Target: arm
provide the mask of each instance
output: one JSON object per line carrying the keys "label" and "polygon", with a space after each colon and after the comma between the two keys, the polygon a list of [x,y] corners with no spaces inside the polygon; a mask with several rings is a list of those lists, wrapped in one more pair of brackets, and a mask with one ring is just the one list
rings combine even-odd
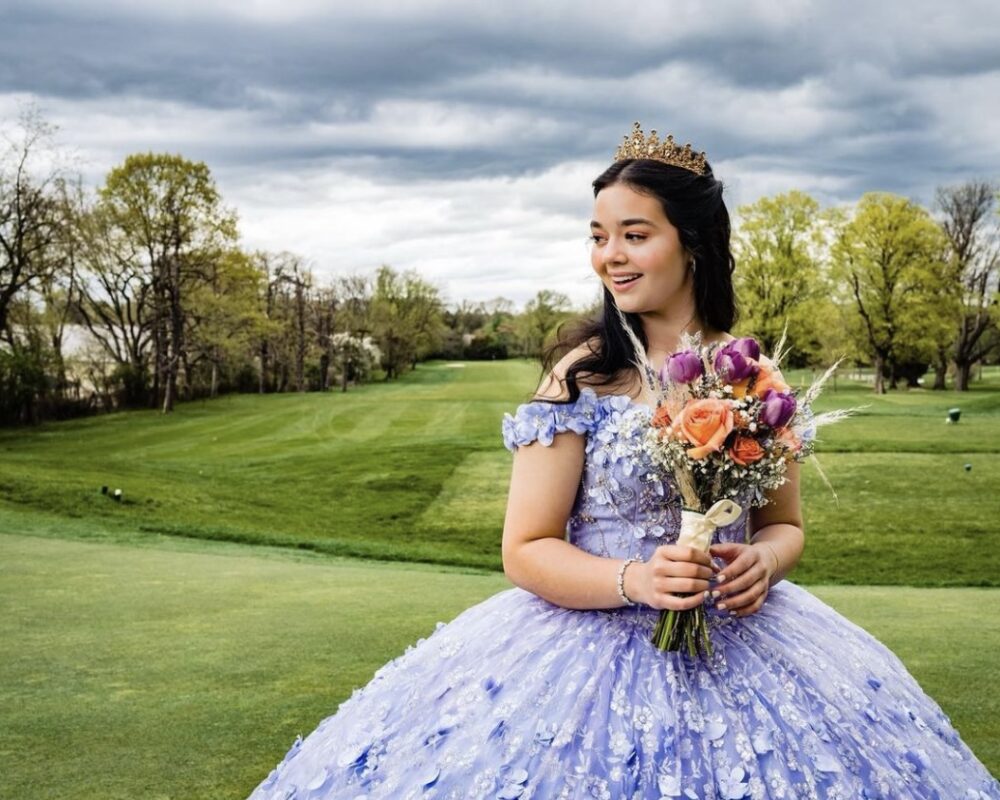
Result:
{"label": "arm", "polygon": [[721,595],[717,600],[719,607],[733,611],[738,617],[754,613],[762,607],[770,587],[781,580],[792,571],[800,559],[804,548],[804,532],[800,508],[799,463],[793,462],[788,465],[786,483],[769,494],[770,501],[767,505],[751,510],[750,521],[752,531],[751,544],[731,543],[713,545],[710,549],[711,555],[723,557],[728,563],[719,574],[719,583],[716,589]]}
{"label": "arm", "polygon": [[617,593],[616,580],[621,561],[604,558],[584,552],[564,539],[565,526],[571,511],[582,472],[584,453],[584,437],[571,432],[557,434],[549,448],[537,442],[518,448],[514,458],[503,536],[502,553],[505,574],[515,584],[557,605],[580,609],[617,607],[623,605]]}
{"label": "arm", "polygon": [[801,558],[804,548],[804,529],[800,507],[800,463],[793,462],[788,465],[786,483],[769,494],[770,502],[762,508],[753,509],[751,513],[751,525],[754,532],[751,538],[752,545],[771,549],[775,563],[770,576],[769,585],[773,585],[781,580],[795,568]]}
{"label": "arm", "polygon": [[[503,537],[502,552],[505,573],[512,583],[560,606],[578,609],[612,608],[624,605],[617,589],[617,576],[624,559],[597,556],[586,552],[565,540],[565,530],[579,487],[584,464],[585,437],[572,432],[556,434],[550,447],[537,442],[519,447],[514,457]],[[626,596],[633,601],[659,608],[691,608],[701,602],[713,569],[709,556],[687,547],[662,546],[648,562],[629,564],[624,575]],[[564,374],[565,365],[576,355],[571,353],[545,380],[536,397],[559,398],[565,387],[555,374]],[[675,597],[675,592],[698,592],[694,597]]]}
{"label": "arm", "polygon": [[[584,437],[566,431],[555,436],[549,448],[536,442],[518,449],[514,459],[502,547],[504,571],[512,583],[562,607],[577,609],[603,609],[624,606],[617,590],[617,575],[624,559],[595,556],[564,540],[564,533],[580,481],[584,455]],[[663,545],[647,562],[630,564],[625,573],[625,593],[632,601],[658,608],[690,609],[702,603],[713,571],[708,554],[689,547]]]}

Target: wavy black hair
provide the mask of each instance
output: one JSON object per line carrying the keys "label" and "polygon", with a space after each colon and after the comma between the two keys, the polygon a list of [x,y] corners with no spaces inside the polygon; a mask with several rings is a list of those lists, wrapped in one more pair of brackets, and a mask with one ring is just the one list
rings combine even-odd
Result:
{"label": "wavy black hair", "polygon": [[[737,313],[732,277],[735,263],[730,247],[731,223],[723,198],[723,184],[715,178],[710,166],[701,174],[650,159],[624,159],[614,163],[592,183],[595,197],[606,187],[619,183],[658,199],[668,220],[678,231],[681,244],[695,259],[694,289],[696,309],[702,323],[720,331],[728,331],[736,321]],[[589,352],[567,367],[564,383],[569,395],[563,402],[575,402],[580,396],[580,379],[586,378],[588,385],[606,386],[619,383],[633,368],[634,349],[625,330],[610,291],[604,286],[602,308],[596,318],[580,320],[559,331],[556,342],[543,355],[544,372],[549,372],[566,353],[586,342],[590,343]],[[645,347],[647,340],[638,313],[625,313],[625,320]]]}

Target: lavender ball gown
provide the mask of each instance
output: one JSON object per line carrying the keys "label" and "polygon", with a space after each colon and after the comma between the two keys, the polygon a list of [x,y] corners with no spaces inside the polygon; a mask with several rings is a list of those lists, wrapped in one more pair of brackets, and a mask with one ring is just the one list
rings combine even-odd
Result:
{"label": "lavender ball gown", "polygon": [[[303,740],[299,737],[280,763],[252,793],[250,800],[446,799],[737,800],[743,798],[1000,799],[1000,786],[962,741],[943,712],[885,646],[801,588],[786,579],[773,587],[761,612],[741,619],[709,609],[714,655],[708,662],[656,650],[648,641],[658,613],[646,607],[585,611],[563,609],[517,587],[504,591],[460,614],[383,667]],[[670,487],[648,477],[620,429],[625,416],[651,411],[620,396],[599,396],[586,388],[574,404],[525,403],[503,420],[503,440],[510,450],[537,440],[547,446],[558,432],[571,431],[587,436],[585,470],[567,530],[570,541],[593,554],[611,557],[649,557],[657,546],[674,541],[679,525],[678,503]],[[716,532],[716,541],[742,541],[745,518]]]}

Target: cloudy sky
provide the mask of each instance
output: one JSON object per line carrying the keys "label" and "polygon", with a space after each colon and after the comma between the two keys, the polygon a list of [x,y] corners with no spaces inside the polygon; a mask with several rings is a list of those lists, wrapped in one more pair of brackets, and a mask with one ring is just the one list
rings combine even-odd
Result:
{"label": "cloudy sky", "polygon": [[492,0],[485,2],[382,0],[112,0],[0,2],[0,127],[11,124],[24,103],[36,103],[94,186],[130,152],[169,151],[208,163],[228,203],[237,209],[247,246],[300,253],[319,276],[373,269],[382,263],[419,271],[439,285],[449,301],[505,296],[521,304],[541,288],[558,289],[582,303],[597,294],[585,246],[593,180],[607,165],[618,142],[636,119],[704,150],[727,187],[730,208],[797,187],[827,204],[852,202],[867,190],[893,191],[930,204],[936,186],[973,177],[1000,178],[1000,2],[895,0],[884,2],[608,2]]}

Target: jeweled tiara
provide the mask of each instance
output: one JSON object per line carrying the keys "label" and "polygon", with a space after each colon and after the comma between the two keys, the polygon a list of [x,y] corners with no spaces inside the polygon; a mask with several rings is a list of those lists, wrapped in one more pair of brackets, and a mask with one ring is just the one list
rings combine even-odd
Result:
{"label": "jeweled tiara", "polygon": [[644,136],[639,122],[637,120],[630,135],[625,136],[623,142],[615,152],[615,161],[626,159],[651,159],[686,169],[700,175],[704,174],[707,168],[705,152],[697,153],[692,150],[689,143],[681,147],[674,142],[672,135],[668,135],[664,141],[660,140],[655,129],[651,130],[648,137]]}

